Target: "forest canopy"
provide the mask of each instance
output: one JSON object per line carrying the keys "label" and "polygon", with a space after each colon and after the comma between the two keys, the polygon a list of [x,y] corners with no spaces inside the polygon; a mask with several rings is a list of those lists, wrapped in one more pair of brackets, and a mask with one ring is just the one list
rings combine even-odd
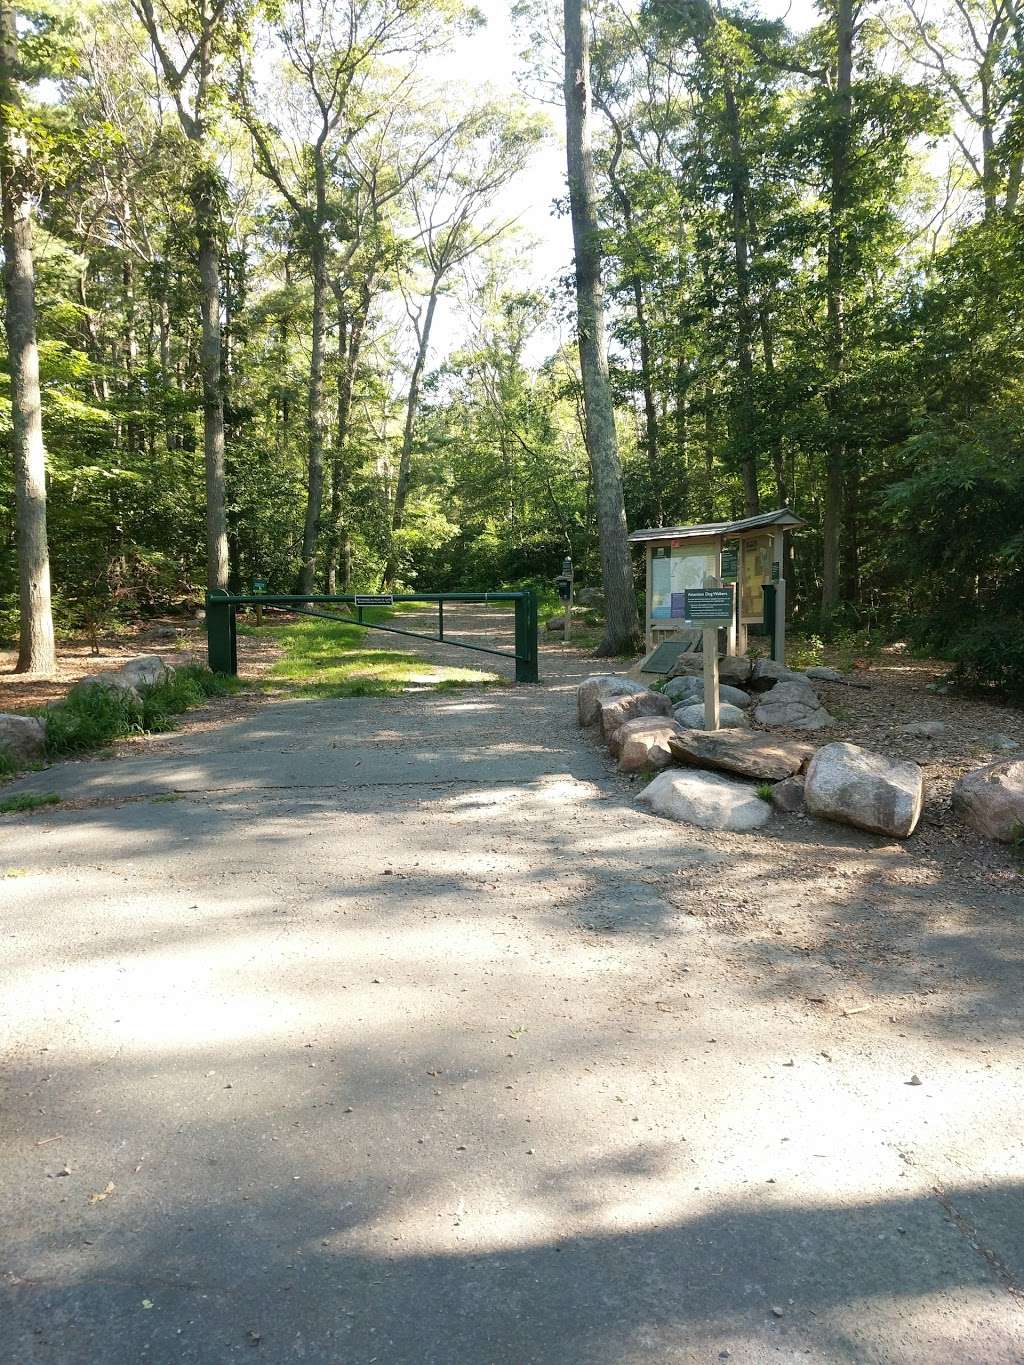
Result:
{"label": "forest canopy", "polygon": [[[445,82],[436,55],[486,23],[490,13],[457,0],[95,0],[81,7],[15,6],[19,51],[2,112],[23,146],[19,174],[31,201],[50,560],[58,629],[199,602],[204,586],[269,581],[277,590],[478,589],[552,579],[569,553],[581,584],[602,578],[593,471],[587,448],[569,269],[547,271],[514,206],[543,149],[562,138],[563,10],[541,0],[516,7],[521,91],[487,89],[485,72]],[[595,181],[615,426],[629,527],[726,519],[787,505],[806,521],[791,567],[793,613],[807,630],[873,629],[964,658],[986,680],[1024,678],[1024,235],[1019,198],[1024,145],[1024,22],[1019,0],[825,0],[791,25],[749,4],[648,0],[641,4],[597,3],[589,11]],[[13,463],[4,461],[0,606],[13,633],[19,604]],[[564,187],[554,186],[551,225],[569,212]],[[12,406],[4,390],[0,429],[12,443]]]}

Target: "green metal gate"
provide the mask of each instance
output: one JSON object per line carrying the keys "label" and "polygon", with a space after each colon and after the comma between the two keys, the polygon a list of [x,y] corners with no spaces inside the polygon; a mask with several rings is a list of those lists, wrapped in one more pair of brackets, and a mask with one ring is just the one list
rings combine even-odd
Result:
{"label": "green metal gate", "polygon": [[[398,595],[351,594],[335,595],[274,595],[265,593],[236,595],[218,591],[208,591],[206,601],[209,666],[213,672],[237,675],[236,609],[240,606],[258,606],[361,626],[365,628],[449,645],[453,647],[513,659],[516,683],[538,683],[538,619],[536,594],[533,590],[483,593],[418,593]],[[513,652],[470,644],[444,637],[444,607],[450,603],[506,603],[515,604],[515,646]],[[437,634],[431,635],[364,620],[364,610],[369,607],[399,602],[420,602],[437,603]],[[314,609],[326,605],[350,606],[355,614],[343,615]]]}

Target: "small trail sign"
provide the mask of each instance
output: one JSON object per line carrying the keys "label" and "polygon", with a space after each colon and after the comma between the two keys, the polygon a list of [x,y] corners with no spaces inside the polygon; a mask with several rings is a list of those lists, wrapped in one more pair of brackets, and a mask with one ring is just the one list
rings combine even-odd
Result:
{"label": "small trail sign", "polygon": [[266,578],[254,578],[252,581],[252,592],[254,595],[267,593],[268,581]]}
{"label": "small trail sign", "polygon": [[352,603],[357,607],[392,607],[394,603],[394,598],[392,594],[355,594]]}
{"label": "small trail sign", "polygon": [[685,606],[684,610],[686,619],[705,628],[716,626],[727,626],[732,623],[734,608],[734,588],[730,585],[724,587],[692,589],[685,590]]}

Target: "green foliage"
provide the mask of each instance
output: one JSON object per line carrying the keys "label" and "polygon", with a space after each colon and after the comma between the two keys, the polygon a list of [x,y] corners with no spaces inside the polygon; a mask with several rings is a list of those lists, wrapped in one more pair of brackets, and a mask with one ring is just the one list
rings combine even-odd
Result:
{"label": "green foliage", "polygon": [[62,799],[57,793],[20,793],[0,800],[0,813],[16,813],[29,811],[51,805],[58,804]]}
{"label": "green foliage", "polygon": [[[375,590],[393,547],[399,584],[437,590],[536,586],[542,623],[563,610],[550,583],[570,552],[580,587],[601,583],[596,511],[565,281],[538,277],[528,242],[500,245],[487,191],[489,175],[522,165],[540,134],[534,115],[490,97],[454,111],[408,100],[389,65],[330,27],[301,29],[292,4],[229,4],[215,30],[206,150],[230,171],[211,178],[155,86],[146,38],[120,0],[98,0],[73,21],[52,22],[46,6],[21,11],[30,171],[38,187],[36,271],[51,562],[59,627],[93,632],[116,621],[198,604],[205,578],[203,422],[194,205],[201,172],[220,216],[228,536],[233,587],[260,576],[287,590],[299,574],[310,443],[311,243],[328,243],[323,433],[326,471],[317,583]],[[1024,223],[1011,198],[1021,165],[1021,50],[1011,23],[996,28],[986,78],[998,113],[989,168],[963,163],[964,111],[978,91],[953,89],[973,62],[968,8],[939,4],[924,27],[950,50],[946,72],[927,72],[912,20],[864,14],[855,38],[848,166],[833,215],[836,35],[832,12],[801,34],[746,7],[649,0],[634,11],[594,11],[595,146],[615,400],[629,525],[728,519],[746,510],[745,465],[762,509],[787,502],[808,521],[788,570],[794,662],[848,665],[894,634],[956,659],[963,681],[1016,694],[1011,646],[997,657],[991,637],[1019,638],[1024,580]],[[458,348],[426,359],[406,509],[391,542],[409,374],[433,252],[457,259],[478,247],[442,284]],[[308,639],[282,664],[277,681],[314,687],[312,658],[335,672],[325,687],[398,689],[412,656],[388,673],[365,643]],[[131,707],[113,698],[66,722],[66,745],[163,726],[176,705]],[[820,612],[828,451],[842,443],[840,605]],[[411,50],[425,50],[475,14],[458,0],[415,0],[392,13]],[[0,634],[17,628],[13,461],[0,461]],[[322,202],[308,127],[317,122],[300,50],[335,94],[361,73],[326,145]],[[844,320],[842,364],[833,373],[827,273],[837,259]],[[430,246],[419,218],[442,177],[467,214],[440,213]],[[535,65],[562,60],[533,6]],[[396,336],[391,302],[402,293],[417,323]],[[190,8],[156,7],[186,37]],[[10,444],[10,400],[0,395],[0,442]],[[181,93],[198,95],[193,69]],[[260,50],[271,65],[244,66]],[[267,141],[254,163],[253,134]]]}
{"label": "green foliage", "polygon": [[944,653],[955,662],[954,679],[959,685],[993,692],[1017,704],[1024,704],[1024,614],[1009,618],[981,620],[955,635]]}
{"label": "green foliage", "polygon": [[762,782],[756,788],[756,795],[765,802],[771,803],[772,797],[772,792],[773,784],[769,782]]}
{"label": "green foliage", "polygon": [[98,685],[75,688],[64,700],[49,707],[40,713],[46,725],[46,751],[51,758],[81,753],[105,747],[116,740],[144,733],[174,729],[174,718],[209,697],[232,693],[242,686],[237,679],[215,674],[205,668],[194,666],[177,670],[168,678],[150,687],[140,688],[140,700],[125,691]]}
{"label": "green foliage", "polygon": [[[274,638],[283,646],[284,656],[272,668],[263,685],[278,691],[284,685],[303,696],[336,697],[392,696],[411,689],[452,689],[456,687],[489,685],[500,680],[495,674],[478,669],[428,663],[420,655],[389,649],[368,647],[367,632],[354,624],[313,619],[271,628]],[[387,610],[366,609],[366,620],[384,621],[391,615]],[[425,618],[424,634],[433,630],[435,619],[431,613]],[[409,628],[415,629],[415,622],[408,622]]]}

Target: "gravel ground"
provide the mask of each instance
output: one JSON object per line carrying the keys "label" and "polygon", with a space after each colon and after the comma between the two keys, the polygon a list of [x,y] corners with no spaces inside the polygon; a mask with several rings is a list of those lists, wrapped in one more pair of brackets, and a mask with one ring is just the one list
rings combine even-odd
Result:
{"label": "gravel ground", "polygon": [[[18,785],[64,792],[67,805],[2,820],[0,1029],[5,1063],[0,1362],[36,1365],[308,1360],[330,1365],[610,1365],[718,1361],[1006,1365],[1024,1359],[1024,1260],[1021,887],[1015,854],[981,847],[947,818],[940,775],[924,829],[904,844],[791,816],[750,835],[711,835],[644,814],[598,744],[575,727],[574,687],[594,663],[557,646],[542,655],[543,685],[371,699],[262,702],[225,721],[212,713],[158,743],[122,746],[114,760],[61,764]],[[932,697],[883,665],[869,692],[842,688],[842,734],[896,753],[898,720],[950,717],[961,730],[938,750],[899,749],[953,774],[981,732],[1020,733],[1011,714]],[[464,613],[465,639],[495,637],[493,617]]]}

